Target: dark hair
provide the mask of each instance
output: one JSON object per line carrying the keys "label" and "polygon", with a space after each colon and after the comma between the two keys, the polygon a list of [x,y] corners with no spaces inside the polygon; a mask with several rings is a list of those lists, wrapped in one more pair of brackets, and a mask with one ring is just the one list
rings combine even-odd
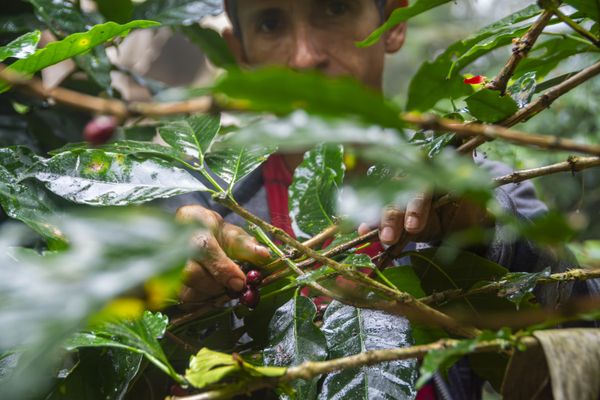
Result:
{"label": "dark hair", "polygon": [[[237,15],[237,0],[225,0],[225,8],[228,14],[233,26],[233,31],[236,36],[241,37],[241,32],[240,28],[239,19]],[[374,0],[380,12],[382,19],[384,18],[385,14],[385,10],[386,0]]]}

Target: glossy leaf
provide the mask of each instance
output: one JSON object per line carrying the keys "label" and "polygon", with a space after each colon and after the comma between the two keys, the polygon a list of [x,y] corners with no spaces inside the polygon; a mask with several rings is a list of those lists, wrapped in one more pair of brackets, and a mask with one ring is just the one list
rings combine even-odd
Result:
{"label": "glossy leaf", "polygon": [[305,234],[316,235],[324,229],[334,224],[335,211],[338,191],[343,181],[345,168],[343,162],[343,148],[338,145],[321,145],[305,154],[303,162],[295,169],[293,182],[289,189],[290,195],[289,206],[290,214],[297,225]]}
{"label": "glossy leaf", "polygon": [[517,112],[519,108],[516,102],[509,96],[502,96],[496,91],[488,89],[483,89],[470,96],[465,100],[469,108],[469,112],[477,119],[484,122],[494,123],[503,120]]}
{"label": "glossy leaf", "polygon": [[198,161],[201,166],[204,162],[204,158],[210,147],[220,128],[220,118],[209,115],[196,115],[183,120],[174,121],[159,128],[159,133],[162,139],[180,153],[183,157],[187,157]]}
{"label": "glossy leaf", "polygon": [[258,145],[233,148],[222,142],[215,142],[210,152],[205,158],[205,162],[211,171],[225,181],[228,185],[228,190],[231,191],[236,183],[241,180],[253,171],[264,162],[276,150],[271,146],[262,146]]}
{"label": "glossy leaf", "polygon": [[201,389],[207,386],[219,383],[226,378],[234,377],[243,383],[249,379],[260,377],[278,377],[285,374],[287,368],[273,367],[256,367],[246,362],[237,354],[233,355],[220,353],[203,348],[194,356],[190,360],[189,367],[186,371],[185,378],[190,384],[196,388]]}
{"label": "glossy leaf", "polygon": [[153,313],[146,311],[140,319],[109,322],[86,331],[77,333],[67,340],[64,345],[67,350],[71,351],[84,347],[112,347],[119,348],[143,355],[160,369],[176,380],[180,380],[179,376],[170,363],[158,340],[162,338],[168,325],[168,318],[160,313]]}
{"label": "glossy leaf", "polygon": [[507,89],[507,93],[514,99],[520,109],[528,105],[531,101],[537,89],[537,81],[535,72],[530,72],[525,74],[518,79]]}
{"label": "glossy leaf", "polygon": [[217,15],[223,12],[222,4],[222,0],[148,0],[136,7],[134,14],[135,19],[147,19],[154,20],[166,25],[189,25],[199,22],[203,17],[211,15]]}
{"label": "glossy leaf", "polygon": [[159,198],[166,198],[185,193],[206,190],[205,186],[186,171],[172,166],[167,162],[160,159],[152,159],[140,160],[130,156],[98,150],[87,150],[79,152],[67,152],[58,154],[48,160],[32,174],[37,179],[45,183],[47,188],[58,195],[71,201],[82,204],[106,206],[119,206],[144,203]]}
{"label": "glossy leaf", "polygon": [[30,150],[24,147],[17,147],[0,149],[0,204],[5,213],[10,217],[23,222],[44,237],[59,244],[64,242],[64,237],[58,228],[50,222],[50,217],[58,210],[53,200],[49,198],[45,190],[35,182],[21,180],[25,172],[39,161],[39,157],[35,156]]}
{"label": "glossy leaf", "polygon": [[[325,315],[322,329],[326,337],[329,350],[329,359],[333,359],[356,354],[369,350],[394,348],[411,346],[413,342],[408,321],[403,318],[378,311],[354,308],[335,301],[328,306]],[[319,399],[394,399],[411,399],[415,397],[416,393],[414,386],[417,378],[417,368],[415,360],[403,360],[376,364],[376,365],[340,371],[329,374],[324,379]]]}
{"label": "glossy leaf", "polygon": [[[126,35],[131,29],[138,28],[147,28],[157,26],[157,23],[150,21],[133,21],[125,25],[121,25],[111,22],[95,26],[87,32],[73,34],[60,41],[50,43],[42,49],[37,50],[34,54],[24,59],[17,61],[10,66],[11,70],[28,75],[37,72],[44,68],[88,51],[98,45],[113,39],[118,36]],[[0,91],[7,89],[7,85],[3,83],[0,87]]]}
{"label": "glossy leaf", "polygon": [[[356,81],[348,78],[329,78],[315,72],[300,72],[273,67],[250,71],[230,71],[216,84],[215,91],[226,95],[233,106],[237,106],[247,110],[272,112],[278,114],[288,114],[298,109],[303,109],[310,113],[321,115],[338,117],[349,116],[356,117],[369,124],[375,124],[380,126],[401,129],[404,125],[398,117],[399,109],[379,93],[362,85]],[[360,101],[350,101],[350,99],[360,99]],[[270,90],[263,90],[266,86]]]}
{"label": "glossy leaf", "polygon": [[58,149],[48,152],[52,155],[56,155],[67,152],[79,152],[87,150],[100,150],[111,153],[116,153],[124,155],[133,155],[141,159],[152,157],[163,158],[167,160],[182,161],[182,154],[170,147],[155,143],[146,141],[128,140],[122,140],[95,147],[92,149],[88,142],[78,143],[70,143]]}
{"label": "glossy leaf", "polygon": [[59,378],[55,388],[45,399],[49,400],[105,400],[109,399],[120,400],[124,399],[135,377],[138,373],[143,356],[126,350],[114,348],[101,348],[97,349],[79,349],[77,363],[73,370],[64,378]]}
{"label": "glossy leaf", "polygon": [[211,62],[213,64],[218,67],[226,69],[237,68],[237,63],[231,51],[220,34],[211,29],[202,27],[196,24],[190,26],[182,27],[182,32],[195,44],[199,46]]}
{"label": "glossy leaf", "polygon": [[0,233],[0,298],[0,324],[11,327],[0,332],[0,349],[25,348],[14,370],[0,386],[1,398],[24,398],[23,393],[43,391],[49,380],[61,343],[85,324],[89,315],[100,310],[105,302],[139,285],[152,276],[180,265],[189,257],[189,238],[193,228],[176,224],[172,216],[139,210],[116,209],[109,212],[104,210],[83,214],[74,213],[50,220],[62,230],[69,243],[68,250],[41,256],[31,252],[18,252],[8,248],[18,244],[25,232],[5,223]]}
{"label": "glossy leaf", "polygon": [[[316,308],[314,304],[309,298],[297,295],[276,311],[269,325],[269,347],[263,350],[264,364],[285,367],[298,365],[306,361],[324,361],[327,357],[327,343],[324,335],[314,323],[316,315]],[[301,399],[316,399],[319,376],[309,381],[299,380],[293,384],[296,398]]]}
{"label": "glossy leaf", "polygon": [[417,0],[406,7],[402,7],[395,9],[385,23],[371,34],[363,41],[358,43],[358,47],[366,47],[375,44],[385,33],[401,23],[404,22],[413,17],[435,8],[451,1],[452,0]]}
{"label": "glossy leaf", "polygon": [[27,33],[21,36],[4,46],[0,46],[0,63],[9,58],[15,58],[20,59],[25,58],[34,53],[41,36],[41,31],[35,31],[33,32]]}
{"label": "glossy leaf", "polygon": [[549,276],[551,271],[548,269],[535,273],[514,272],[505,275],[500,282],[502,287],[498,294],[499,296],[504,297],[519,306],[523,300],[528,294],[532,293],[536,286],[539,279]]}

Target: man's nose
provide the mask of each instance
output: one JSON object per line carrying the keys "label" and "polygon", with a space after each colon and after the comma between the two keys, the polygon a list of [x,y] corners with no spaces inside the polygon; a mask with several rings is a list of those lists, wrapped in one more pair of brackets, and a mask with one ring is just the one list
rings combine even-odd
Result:
{"label": "man's nose", "polygon": [[305,25],[300,25],[294,28],[294,41],[292,51],[288,65],[291,68],[301,70],[312,69],[321,70],[325,70],[328,64],[328,58],[321,45],[318,33],[311,30],[311,28]]}

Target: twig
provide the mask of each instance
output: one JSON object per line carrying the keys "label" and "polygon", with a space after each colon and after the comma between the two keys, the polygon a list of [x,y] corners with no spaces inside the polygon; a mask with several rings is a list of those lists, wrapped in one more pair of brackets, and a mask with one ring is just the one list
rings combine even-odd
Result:
{"label": "twig", "polygon": [[527,56],[544,29],[554,14],[551,10],[545,10],[539,18],[535,22],[524,36],[515,41],[512,54],[508,61],[498,74],[487,86],[488,89],[497,90],[504,94],[509,80],[511,78],[520,62]]}
{"label": "twig", "polygon": [[586,169],[600,166],[600,157],[577,157],[571,156],[567,161],[554,164],[531,169],[516,171],[504,176],[498,177],[494,179],[494,183],[496,186],[500,186],[508,184],[522,182],[534,178],[561,172],[577,172]]}
{"label": "twig", "polygon": [[[550,107],[553,102],[560,97],[583,83],[594,77],[600,73],[600,61],[576,74],[543,94],[534,101],[497,125],[505,127],[511,127],[532,117],[538,114],[545,109]],[[458,148],[458,151],[462,153],[469,153],[486,141],[489,137],[481,136],[470,140]]]}
{"label": "twig", "polygon": [[[514,130],[509,129],[499,125],[487,125],[474,123],[468,124],[460,123],[454,120],[441,118],[431,115],[424,116],[410,113],[404,115],[403,119],[407,122],[417,125],[425,129],[430,129],[435,131],[452,132],[459,136],[474,136],[478,139],[485,141],[489,139],[501,139],[513,143],[521,145],[533,146],[546,149],[557,149],[595,155],[600,155],[600,145],[579,143],[575,141],[555,136],[537,134]],[[600,72],[600,62],[597,65],[598,72]],[[462,147],[458,150],[463,152]]]}
{"label": "twig", "polygon": [[584,28],[576,22],[571,18],[563,13],[557,8],[553,8],[548,10],[554,14],[562,21],[580,35],[590,41],[594,46],[600,47],[600,40],[593,34],[589,31]]}
{"label": "twig", "polygon": [[215,201],[233,211],[246,220],[256,225],[277,239],[318,262],[328,266],[345,277],[355,281],[393,300],[392,302],[379,304],[380,309],[396,315],[402,315],[414,320],[431,325],[439,326],[454,334],[465,337],[476,337],[480,331],[472,327],[462,325],[449,316],[422,303],[409,294],[387,286],[372,279],[359,271],[349,269],[309,248],[288,235],[285,231],[269,224],[240,206],[229,198],[224,196],[216,196]]}
{"label": "twig", "polygon": [[[308,361],[296,366],[290,367],[283,376],[277,379],[270,378],[258,379],[246,389],[235,392],[225,389],[211,391],[196,395],[183,397],[172,397],[171,400],[217,400],[229,398],[236,394],[241,394],[268,387],[274,388],[279,384],[293,381],[298,379],[309,380],[317,376],[341,370],[373,365],[384,362],[420,358],[432,351],[450,348],[458,346],[462,341],[450,339],[444,339],[430,344],[409,347],[368,351],[355,355],[332,360],[318,362]],[[499,352],[516,344],[502,339],[496,339],[475,344],[472,349],[472,353]],[[526,336],[518,339],[518,345],[530,348],[538,345],[538,341],[534,337]]]}
{"label": "twig", "polygon": [[[467,297],[475,295],[485,294],[497,292],[505,288],[508,282],[505,280],[501,280],[465,292],[464,290],[459,289],[455,289],[439,292],[420,299],[419,300],[426,304],[441,304],[459,298]],[[542,277],[537,280],[537,284],[547,284],[560,282],[577,281],[582,281],[592,279],[600,278],[600,269],[587,270],[585,269],[575,269],[562,273],[553,274],[548,277]]]}
{"label": "twig", "polygon": [[72,108],[97,114],[103,114],[112,115],[121,120],[140,115],[158,117],[179,114],[202,113],[210,112],[213,108],[213,103],[211,97],[198,97],[186,101],[166,103],[146,102],[132,102],[128,103],[120,100],[102,98],[59,87],[50,89],[46,88],[41,80],[36,77],[29,79],[0,64],[0,81],[7,82],[19,90],[44,99],[50,98],[58,103]]}

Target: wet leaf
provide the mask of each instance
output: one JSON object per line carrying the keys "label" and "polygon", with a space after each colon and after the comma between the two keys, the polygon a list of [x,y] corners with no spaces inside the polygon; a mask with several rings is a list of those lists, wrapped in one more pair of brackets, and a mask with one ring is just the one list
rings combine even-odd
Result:
{"label": "wet leaf", "polygon": [[523,108],[530,103],[532,99],[534,94],[536,93],[537,85],[536,72],[530,72],[526,73],[518,79],[507,89],[507,93],[514,99],[517,104],[519,108]]}
{"label": "wet leaf", "polygon": [[[37,50],[34,54],[24,59],[16,61],[8,68],[13,71],[28,75],[32,74],[48,66],[52,65],[69,58],[85,53],[96,46],[113,39],[118,36],[126,35],[131,29],[155,27],[157,23],[150,21],[133,21],[125,25],[121,25],[111,22],[95,26],[87,32],[73,34],[60,41],[50,43],[42,49]],[[4,83],[0,85],[0,92],[8,90],[8,85]]]}
{"label": "wet leaf", "polygon": [[250,379],[260,377],[278,377],[285,374],[287,368],[273,367],[256,367],[246,362],[237,354],[232,355],[216,352],[203,347],[196,355],[191,358],[190,363],[185,375],[186,380],[194,387],[200,389],[213,384],[222,383],[224,379],[229,378],[235,379],[236,383],[243,383]]}
{"label": "wet leaf", "polygon": [[235,184],[245,177],[266,161],[269,156],[275,151],[275,147],[269,146],[251,145],[242,147],[232,148],[222,142],[216,142],[212,148],[209,154],[205,157],[205,161],[210,170],[222,179],[228,184],[228,191],[232,190]]}
{"label": "wet leaf", "polygon": [[159,159],[152,159],[140,160],[130,156],[98,150],[88,150],[79,152],[68,152],[57,154],[47,161],[32,174],[37,179],[45,183],[47,188],[58,195],[76,203],[105,206],[119,206],[144,203],[159,198],[166,198],[185,193],[206,190],[205,186],[186,171],[172,166],[166,161]]}
{"label": "wet leaf", "polygon": [[334,224],[335,211],[338,191],[343,181],[345,169],[343,162],[343,148],[338,145],[321,145],[306,153],[303,162],[295,169],[293,182],[289,189],[290,195],[289,205],[290,215],[301,230],[308,235],[316,235],[324,229]]}
{"label": "wet leaf", "polygon": [[67,340],[64,345],[67,350],[71,351],[84,347],[114,347],[141,354],[163,371],[176,380],[181,380],[172,366],[158,341],[164,336],[168,323],[168,319],[164,314],[145,311],[142,318],[131,320],[124,320],[105,323],[92,329],[77,333]]}
{"label": "wet leaf", "polygon": [[176,224],[172,216],[143,210],[117,209],[109,211],[97,210],[83,214],[73,213],[49,220],[63,232],[69,243],[68,250],[37,255],[33,252],[19,252],[8,249],[19,243],[25,232],[5,223],[0,231],[0,298],[0,325],[12,327],[0,331],[0,349],[24,349],[14,370],[0,385],[1,398],[24,398],[24,393],[39,392],[45,389],[59,355],[60,346],[70,335],[85,325],[88,316],[100,310],[107,301],[139,285],[152,276],[181,265],[189,255],[189,238],[193,228]]}
{"label": "wet leaf", "polygon": [[360,47],[366,47],[374,44],[388,31],[399,24],[406,21],[411,18],[418,15],[449,2],[452,0],[418,0],[406,7],[401,7],[394,10],[386,22],[380,27],[372,33],[363,41],[356,44]]}
{"label": "wet leaf", "polygon": [[36,30],[36,31],[24,34],[11,42],[4,46],[0,47],[0,63],[9,58],[15,58],[20,59],[25,58],[34,53],[41,36],[41,32]]}
{"label": "wet leaf", "polygon": [[200,166],[204,163],[204,159],[220,128],[220,118],[209,115],[197,115],[186,119],[172,122],[159,128],[159,133],[162,139],[182,155],[182,157],[188,157],[199,161]]}
{"label": "wet leaf", "polygon": [[[408,321],[403,318],[378,311],[354,308],[334,301],[327,308],[322,329],[326,337],[329,350],[329,359],[333,359],[356,354],[369,350],[405,347],[411,346],[413,342]],[[415,360],[403,360],[376,364],[376,365],[346,370],[329,374],[324,379],[319,399],[394,399],[413,399],[416,395],[415,384],[417,377],[417,368]]]}
{"label": "wet leaf", "polygon": [[182,161],[182,154],[170,147],[146,141],[126,140],[122,140],[91,148],[88,142],[80,143],[70,143],[58,149],[48,152],[52,155],[56,155],[67,152],[74,152],[88,150],[102,150],[111,153],[117,153],[123,155],[133,155],[140,159],[153,158],[163,158],[167,160]]}
{"label": "wet leaf", "polygon": [[594,0],[565,0],[564,2],[569,5],[570,5],[579,11],[583,13],[588,17],[596,21],[600,22],[600,3]]}
{"label": "wet leaf", "polygon": [[[263,350],[264,361],[265,365],[271,365],[285,367],[298,365],[306,361],[324,361],[327,357],[327,343],[324,335],[318,327],[313,322],[316,316],[316,308],[314,304],[309,298],[297,295],[276,311],[269,325],[269,346]],[[293,383],[294,388],[298,399],[316,399],[319,376],[309,381],[299,380]]]}
{"label": "wet leaf", "polygon": [[546,268],[545,270],[535,273],[527,273],[521,272],[509,273],[504,276],[500,282],[502,287],[498,294],[499,296],[504,297],[519,306],[527,295],[533,292],[537,284],[537,281],[541,278],[550,276],[550,268]]}

